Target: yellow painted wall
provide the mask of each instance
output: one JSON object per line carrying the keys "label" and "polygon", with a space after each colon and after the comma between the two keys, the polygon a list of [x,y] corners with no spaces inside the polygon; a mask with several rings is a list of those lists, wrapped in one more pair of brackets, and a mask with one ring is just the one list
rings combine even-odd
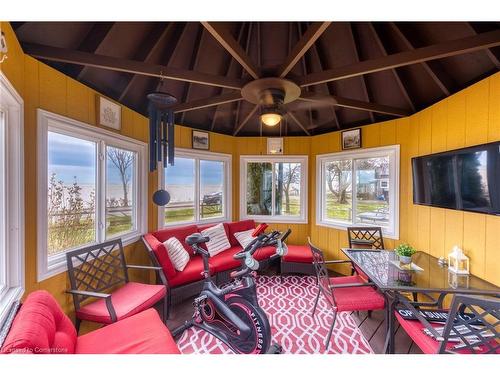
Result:
{"label": "yellow painted wall", "polygon": [[[401,144],[400,223],[400,240],[386,240],[387,247],[391,248],[401,242],[409,242],[420,250],[439,256],[446,255],[454,244],[461,245],[471,258],[472,273],[500,285],[500,277],[497,263],[500,258],[497,236],[500,231],[500,217],[413,205],[410,158],[419,155],[500,140],[500,72],[410,117],[371,125],[363,127],[363,148]],[[9,49],[8,58],[0,67],[25,101],[25,188],[26,222],[26,292],[38,289],[47,289],[56,297],[66,311],[72,313],[72,298],[65,294],[68,284],[65,272],[39,283],[36,279],[36,206],[36,109],[40,108],[95,125],[95,91],[24,54],[9,24],[2,21],[0,28],[5,33]],[[340,132],[310,137],[285,137],[285,155],[309,155],[309,224],[272,224],[279,229],[293,228],[291,243],[305,243],[308,234],[333,259],[343,258],[339,248],[347,246],[346,232],[315,225],[316,155],[340,151]],[[233,154],[233,221],[239,218],[239,156],[266,154],[266,140],[258,137],[235,137],[210,133],[210,151]],[[121,134],[148,142],[147,118],[123,106]],[[145,264],[149,262],[143,245],[139,242],[126,248],[127,259],[130,263]],[[191,129],[176,125],[176,147],[191,148]],[[157,228],[157,210],[150,200],[148,207],[148,226],[150,230]],[[157,173],[151,173],[148,178],[149,198],[157,188]],[[147,280],[151,275],[134,274],[133,277]],[[337,270],[347,273],[348,269],[344,267]]]}

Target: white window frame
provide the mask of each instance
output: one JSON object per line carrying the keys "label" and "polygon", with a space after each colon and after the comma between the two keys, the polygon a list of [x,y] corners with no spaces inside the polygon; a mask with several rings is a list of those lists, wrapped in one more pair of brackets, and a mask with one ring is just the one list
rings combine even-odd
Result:
{"label": "white window frame", "polygon": [[[351,160],[389,156],[389,166],[390,170],[389,187],[389,218],[389,226],[382,229],[384,236],[393,239],[399,239],[399,207],[400,203],[399,199],[400,177],[400,145],[387,146],[326,154],[317,155],[316,160],[316,174],[317,178],[316,189],[316,225],[344,230],[348,227],[353,226],[374,226],[374,224],[354,222],[349,223],[326,218],[326,196],[325,171],[324,165],[329,162],[349,159]],[[354,172],[352,177],[353,195],[356,184],[356,177]],[[355,168],[353,163],[353,169]]]}
{"label": "white window frame", "polygon": [[0,71],[0,110],[4,116],[4,127],[0,129],[0,140],[4,147],[0,147],[0,172],[4,177],[0,182],[0,197],[3,201],[4,210],[0,219],[0,223],[6,223],[5,228],[0,228],[3,232],[0,236],[0,250],[3,247],[0,263],[2,263],[0,273],[6,271],[4,278],[6,282],[6,287],[0,294],[0,328],[7,318],[13,304],[21,298],[25,290],[24,247],[24,103],[22,99],[3,73]]}
{"label": "white window frame", "polygon": [[[252,219],[259,222],[280,223],[285,223],[308,224],[308,155],[271,155],[263,156],[245,155],[240,157],[240,219]],[[301,163],[300,197],[301,207],[301,212],[300,216],[279,215],[251,215],[247,214],[247,185],[246,181],[247,175],[247,165],[252,162],[263,163],[273,163],[273,187],[275,180],[274,165],[279,162],[288,163]],[[273,203],[275,198],[275,192],[272,188],[272,197]],[[274,210],[274,203],[273,206],[273,212]]]}
{"label": "white window frame", "polygon": [[[181,148],[175,148],[175,157],[195,159],[195,175],[194,190],[195,202],[194,200],[195,211],[194,220],[188,221],[169,223],[165,223],[165,207],[158,207],[158,229],[195,224],[200,225],[224,222],[230,221],[232,216],[232,154],[227,154]],[[199,219],[200,171],[199,165],[201,160],[224,162],[224,177],[223,200],[223,213],[222,217],[206,219]],[[158,170],[158,189],[165,189],[165,174],[162,163],[159,163]],[[168,164],[165,168],[169,168]],[[168,191],[168,186],[166,189]]]}
{"label": "white window frame", "polygon": [[[37,138],[38,144],[38,226],[38,237],[37,266],[38,282],[67,270],[65,252],[113,239],[105,237],[106,213],[106,145],[136,152],[137,158],[134,172],[136,184],[134,195],[136,207],[136,225],[135,230],[114,237],[121,237],[124,246],[136,242],[147,230],[147,182],[148,178],[147,171],[147,144],[143,142],[60,115],[40,109],[37,110],[38,130]],[[63,251],[55,255],[49,257],[47,240],[48,230],[47,210],[48,168],[48,131],[95,142],[97,144],[96,167],[96,241]]]}

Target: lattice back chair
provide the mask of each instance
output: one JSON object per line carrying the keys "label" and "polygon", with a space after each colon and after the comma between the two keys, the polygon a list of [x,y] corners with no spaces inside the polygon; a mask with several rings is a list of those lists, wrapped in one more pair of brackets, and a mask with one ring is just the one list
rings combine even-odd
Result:
{"label": "lattice back chair", "polygon": [[[449,316],[443,331],[443,340],[439,347],[439,353],[462,353],[466,352],[471,353],[500,354],[500,299],[461,295],[455,295],[449,312]],[[471,314],[472,319],[466,319],[463,313]],[[462,340],[457,344],[456,339]]]}
{"label": "lattice back chair", "polygon": [[307,239],[313,256],[313,264],[317,279],[318,291],[312,312],[313,318],[316,311],[320,296],[322,293],[333,313],[333,318],[331,326],[325,342],[325,348],[328,349],[331,337],[336,320],[337,313],[344,311],[368,311],[384,309],[385,303],[384,298],[373,289],[373,283],[369,283],[358,276],[330,277],[326,265],[329,264],[350,263],[350,261],[344,260],[333,260],[325,261],[323,253],[321,250],[312,244],[310,238]]}
{"label": "lattice back chair", "polygon": [[[162,267],[127,265],[121,239],[116,239],[99,244],[67,252],[66,257],[71,290],[66,291],[73,295],[76,318],[75,324],[78,330],[82,319],[107,324],[117,321],[149,308],[158,302],[163,302],[163,315],[165,321],[167,313],[166,289],[164,285],[152,285],[133,282],[129,281],[128,268],[160,271]],[[89,298],[97,298],[97,301],[82,305]]]}
{"label": "lattice back chair", "polygon": [[347,227],[348,234],[349,246],[350,248],[375,249],[380,250],[384,249],[384,243],[383,238],[382,231],[381,227]]}

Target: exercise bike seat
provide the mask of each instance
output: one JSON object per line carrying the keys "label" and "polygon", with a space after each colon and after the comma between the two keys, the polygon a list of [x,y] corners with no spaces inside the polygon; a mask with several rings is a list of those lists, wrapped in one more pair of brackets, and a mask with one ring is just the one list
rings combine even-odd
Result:
{"label": "exercise bike seat", "polygon": [[209,237],[203,236],[199,233],[195,233],[190,235],[185,239],[185,240],[187,244],[191,246],[191,245],[205,243],[209,241]]}

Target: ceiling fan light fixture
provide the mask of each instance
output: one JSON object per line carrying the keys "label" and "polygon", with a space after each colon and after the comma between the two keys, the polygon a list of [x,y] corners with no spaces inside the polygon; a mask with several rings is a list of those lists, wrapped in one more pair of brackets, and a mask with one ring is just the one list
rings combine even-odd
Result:
{"label": "ceiling fan light fixture", "polygon": [[269,112],[270,113],[265,113],[261,115],[261,121],[267,126],[273,127],[279,124],[282,118],[281,114],[277,113]]}

